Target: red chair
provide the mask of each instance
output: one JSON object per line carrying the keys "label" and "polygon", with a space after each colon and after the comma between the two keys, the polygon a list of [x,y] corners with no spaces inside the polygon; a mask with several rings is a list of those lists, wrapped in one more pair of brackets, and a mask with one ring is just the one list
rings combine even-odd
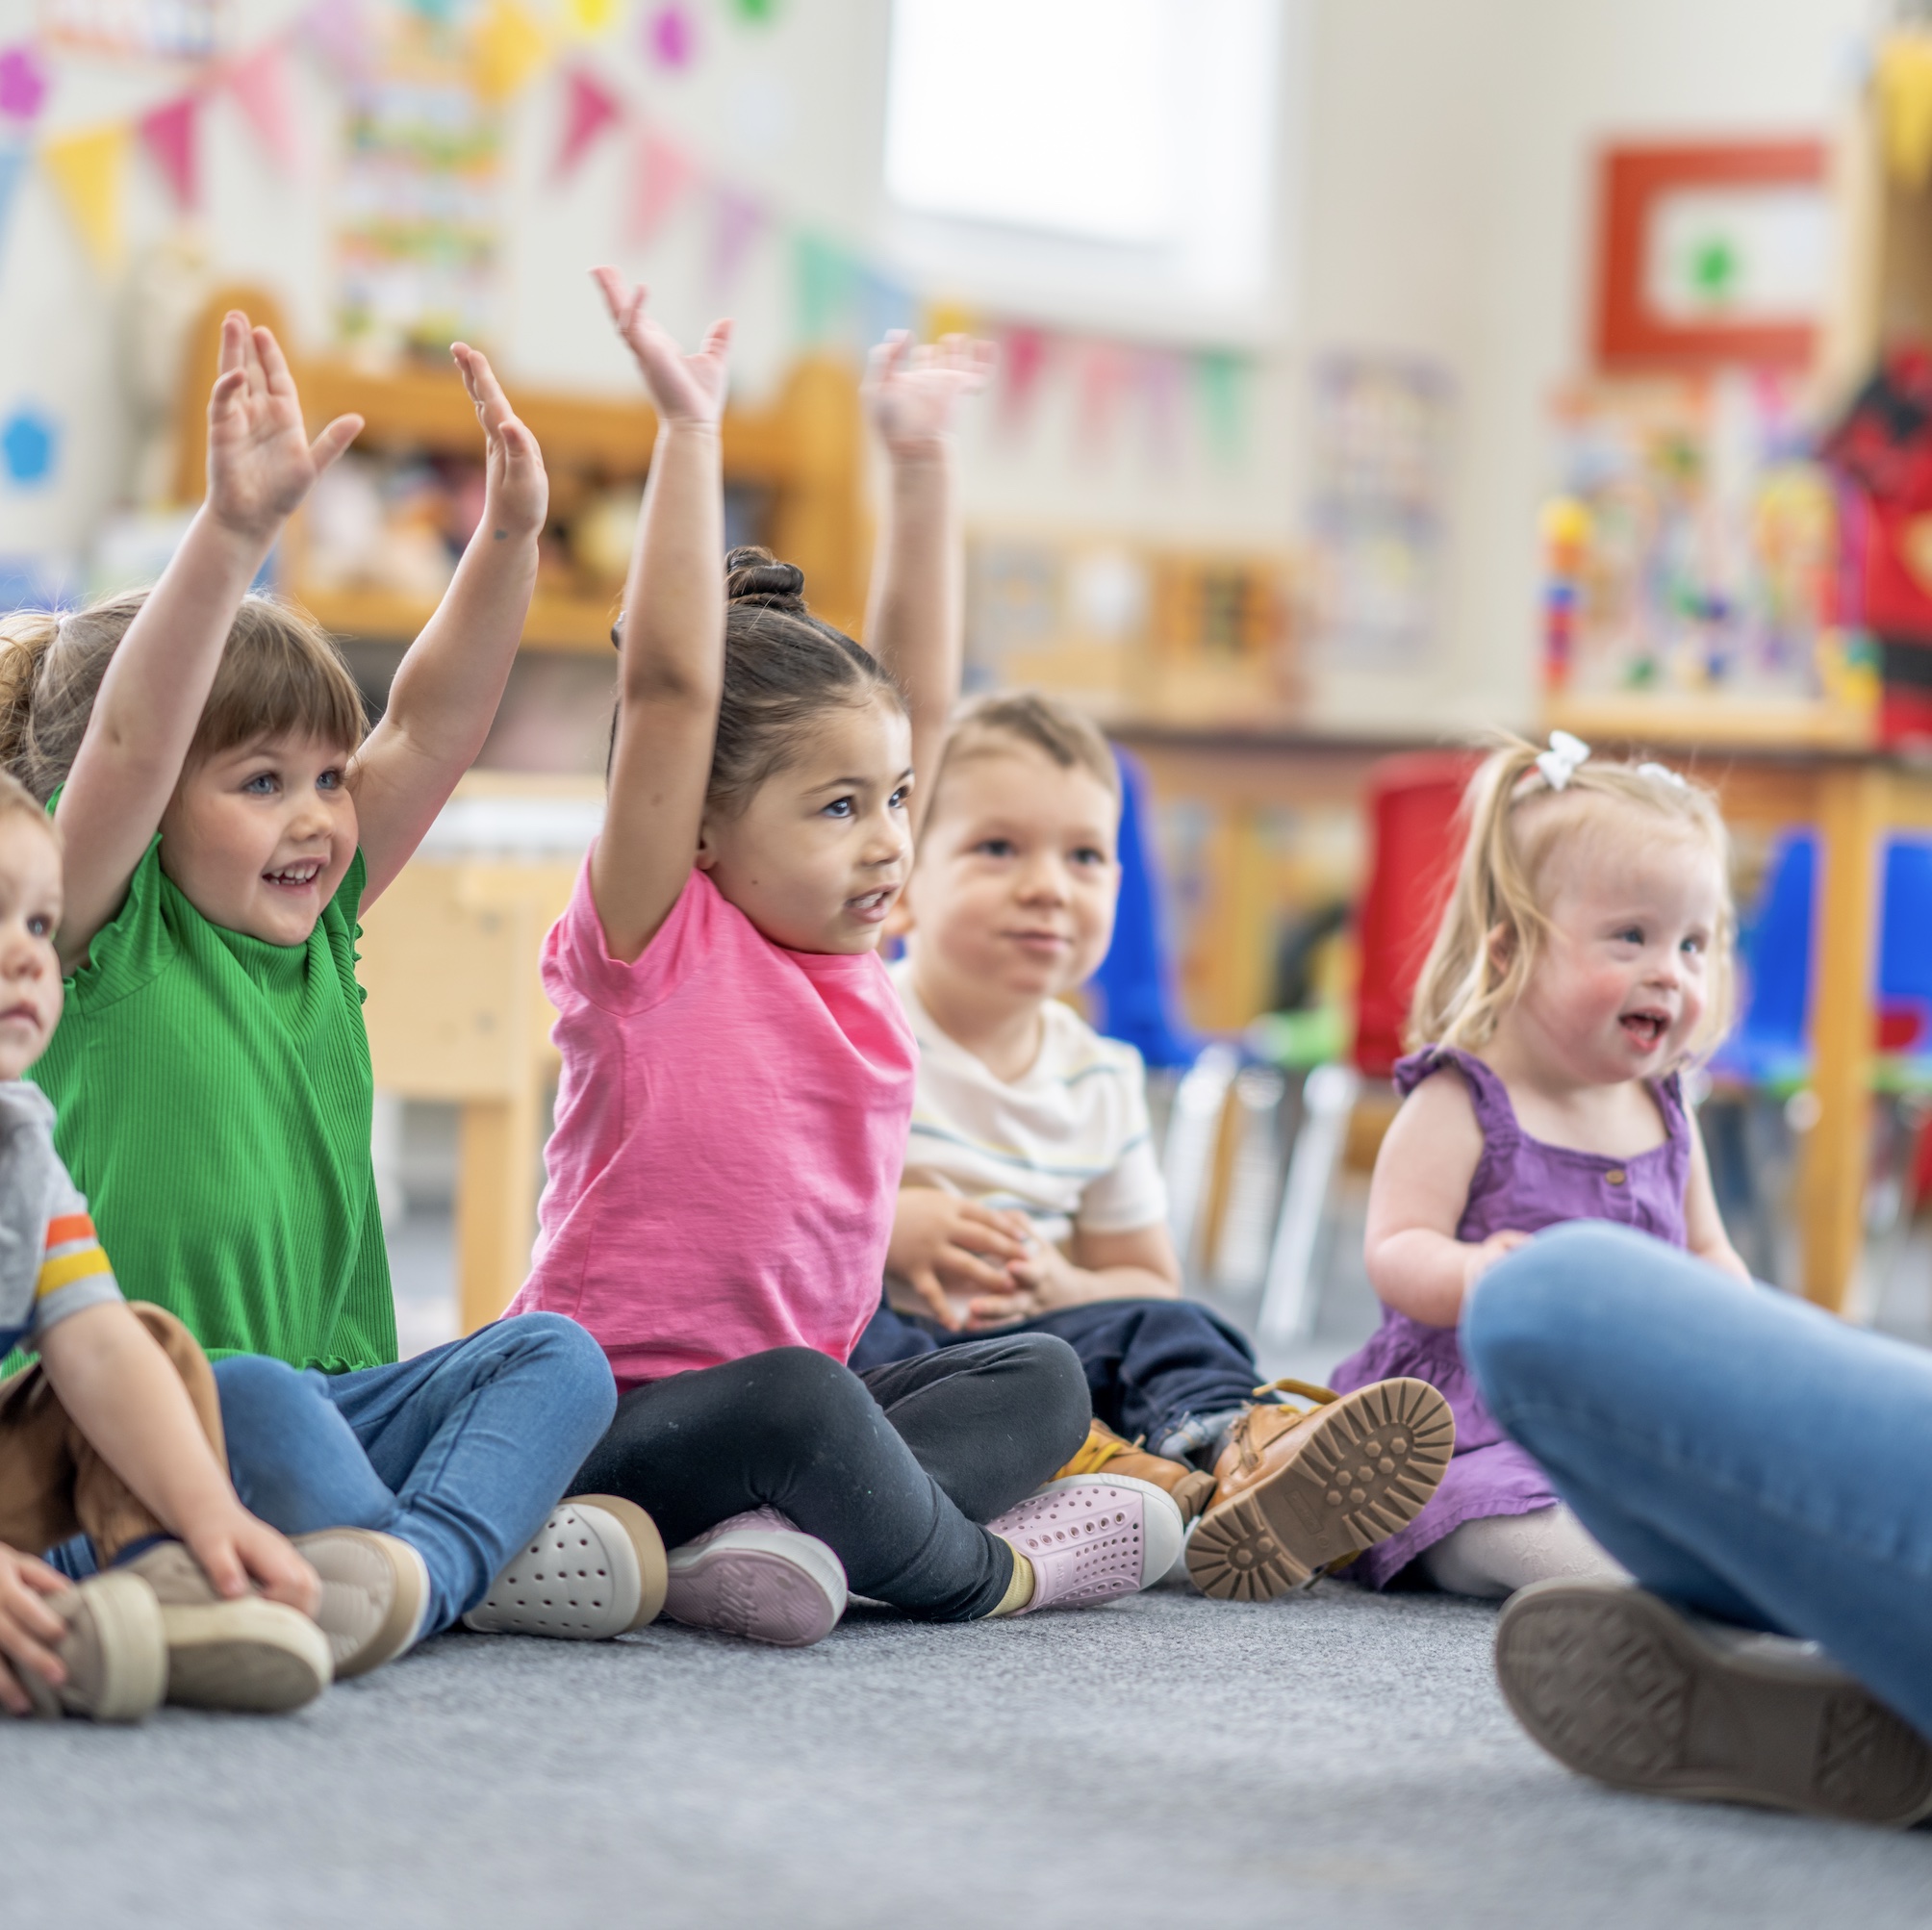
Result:
{"label": "red chair", "polygon": [[1461,813],[1462,797],[1480,759],[1470,752],[1406,753],[1379,763],[1371,773],[1364,803],[1371,828],[1369,875],[1358,917],[1359,970],[1356,1034],[1350,1064],[1316,1067],[1303,1089],[1302,1119],[1290,1159],[1257,1326],[1263,1339],[1283,1344],[1299,1339],[1312,1327],[1311,1271],[1335,1174],[1363,1078],[1386,1081],[1403,1051],[1403,1032],[1414,988],[1453,884],[1465,829]]}

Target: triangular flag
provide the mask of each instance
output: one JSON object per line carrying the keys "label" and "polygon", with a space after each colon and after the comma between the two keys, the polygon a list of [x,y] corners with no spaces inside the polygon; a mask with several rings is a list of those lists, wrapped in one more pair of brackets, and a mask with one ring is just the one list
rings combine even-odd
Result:
{"label": "triangular flag", "polygon": [[142,117],[139,125],[148,151],[166,177],[179,207],[187,211],[198,206],[197,129],[198,98],[192,93],[157,108]]}
{"label": "triangular flag", "polygon": [[296,173],[299,161],[284,49],[278,41],[271,41],[226,70],[225,83],[264,147],[285,173]]}
{"label": "triangular flag", "polygon": [[1242,454],[1245,438],[1245,390],[1248,366],[1245,357],[1233,350],[1218,349],[1198,352],[1195,362],[1204,427],[1208,445],[1224,464],[1234,462]]}
{"label": "triangular flag", "polygon": [[509,99],[524,86],[548,55],[549,41],[540,22],[515,0],[491,0],[476,33],[472,50],[473,84],[486,100],[499,102]]}
{"label": "triangular flag", "polygon": [[569,178],[601,132],[623,118],[623,103],[598,78],[581,67],[572,67],[566,75],[565,131],[555,168],[556,179]]}
{"label": "triangular flag", "polygon": [[763,204],[738,190],[722,187],[714,190],[711,262],[711,292],[718,297],[727,296],[736,281],[746,252],[768,217]]}
{"label": "triangular flag", "polygon": [[569,27],[575,36],[586,38],[601,38],[616,25],[619,15],[618,0],[566,0],[565,13]]}
{"label": "triangular flag", "polygon": [[26,169],[29,155],[23,148],[0,148],[0,257],[4,257],[4,250],[8,222],[13,192]]}
{"label": "triangular flag", "polygon": [[1038,398],[1041,379],[1050,355],[1051,341],[1046,331],[1031,325],[1012,325],[1004,332],[1000,367],[999,416],[1008,431],[1018,433],[1028,425]]}
{"label": "triangular flag", "polygon": [[1084,453],[1094,459],[1106,454],[1111,443],[1124,394],[1131,375],[1131,360],[1127,350],[1115,343],[1092,340],[1084,344],[1079,368],[1076,431],[1078,442]]}
{"label": "triangular flag", "polygon": [[318,0],[301,18],[297,29],[308,45],[330,68],[339,82],[351,83],[362,79],[369,72],[370,30],[358,0]]}
{"label": "triangular flag", "polygon": [[659,231],[690,185],[696,168],[685,152],[646,125],[639,128],[634,149],[631,199],[626,217],[625,240],[632,248],[647,245]]}
{"label": "triangular flag", "polygon": [[0,50],[0,114],[22,121],[31,121],[38,114],[47,91],[47,83],[40,58],[31,44],[21,43]]}
{"label": "triangular flag", "polygon": [[125,125],[114,125],[46,141],[40,154],[96,267],[105,273],[113,271],[121,262],[124,247],[121,218],[121,171],[129,133]]}

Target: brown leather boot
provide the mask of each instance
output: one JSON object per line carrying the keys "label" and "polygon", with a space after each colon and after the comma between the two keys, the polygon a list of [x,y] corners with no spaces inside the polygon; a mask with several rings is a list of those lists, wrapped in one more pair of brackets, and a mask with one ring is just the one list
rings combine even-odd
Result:
{"label": "brown leather boot", "polygon": [[1272,1404],[1252,1406],[1235,1424],[1215,1467],[1215,1492],[1186,1550],[1189,1574],[1204,1593],[1222,1599],[1266,1600],[1305,1584],[1400,1531],[1427,1505],[1447,1467],[1455,1437],[1453,1415],[1441,1393],[1425,1382],[1407,1378],[1381,1382],[1345,1396],[1300,1382],[1280,1381],[1256,1392],[1292,1391],[1317,1403],[1309,1409]]}
{"label": "brown leather boot", "polygon": [[1166,1491],[1180,1509],[1183,1523],[1190,1522],[1203,1511],[1214,1489],[1214,1477],[1175,1460],[1149,1453],[1096,1420],[1091,1422],[1087,1442],[1052,1479],[1102,1472],[1131,1477],[1151,1483]]}

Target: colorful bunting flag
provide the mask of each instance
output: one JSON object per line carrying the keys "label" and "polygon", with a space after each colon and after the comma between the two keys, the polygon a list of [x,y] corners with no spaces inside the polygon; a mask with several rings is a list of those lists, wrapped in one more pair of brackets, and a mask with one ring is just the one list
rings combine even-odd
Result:
{"label": "colorful bunting flag", "polygon": [[541,23],[516,0],[490,0],[476,33],[472,50],[474,84],[485,99],[499,103],[515,95],[533,76],[549,52],[549,41]]}
{"label": "colorful bunting flag", "polygon": [[195,209],[199,201],[197,133],[198,96],[190,94],[152,110],[140,122],[140,133],[151,157],[166,177],[178,207],[185,211]]}
{"label": "colorful bunting flag", "polygon": [[227,69],[222,79],[266,151],[283,172],[292,175],[299,171],[299,154],[283,43],[273,39]]}
{"label": "colorful bunting flag", "polygon": [[619,17],[618,0],[566,0],[565,16],[568,27],[577,38],[594,38],[604,37],[615,26]]}
{"label": "colorful bunting flag", "polygon": [[29,157],[25,148],[0,147],[0,260],[4,260],[4,252],[10,214],[14,191],[25,171]]}
{"label": "colorful bunting flag", "polygon": [[638,127],[634,142],[631,195],[626,214],[625,241],[632,247],[646,246],[653,240],[690,186],[696,169],[686,153],[647,123]]}
{"label": "colorful bunting flag", "polygon": [[567,72],[564,133],[554,171],[556,179],[564,179],[572,174],[600,134],[623,119],[623,102],[593,73],[584,67],[572,67]]}
{"label": "colorful bunting flag", "polygon": [[1025,323],[1006,327],[1001,343],[999,415],[1004,427],[1010,433],[1023,432],[1031,418],[1050,355],[1049,337],[1044,329]]}
{"label": "colorful bunting flag", "polygon": [[297,31],[307,45],[329,68],[341,84],[353,84],[364,80],[369,71],[372,28],[359,0],[318,0],[299,20]]}
{"label": "colorful bunting flag", "polygon": [[1204,422],[1209,446],[1223,463],[1232,463],[1241,455],[1244,444],[1246,359],[1235,351],[1215,349],[1199,352],[1195,362]]}
{"label": "colorful bunting flag", "polygon": [[734,189],[719,185],[713,189],[713,227],[710,265],[710,291],[715,297],[726,297],[734,287],[747,251],[768,219],[763,203]]}
{"label": "colorful bunting flag", "polygon": [[1096,340],[1083,343],[1077,374],[1076,439],[1084,455],[1097,458],[1106,454],[1111,444],[1122,400],[1132,375],[1131,353],[1114,342]]}
{"label": "colorful bunting flag", "polygon": [[795,336],[805,345],[821,344],[844,334],[852,304],[857,269],[852,258],[823,236],[803,230],[794,240]]}
{"label": "colorful bunting flag", "polygon": [[45,99],[47,84],[38,52],[30,45],[23,43],[0,50],[0,115],[25,122],[37,117]]}
{"label": "colorful bunting flag", "polygon": [[129,131],[124,125],[110,125],[46,141],[40,153],[95,267],[106,274],[117,269],[125,253],[121,217],[121,176]]}
{"label": "colorful bunting flag", "polygon": [[674,2],[660,8],[645,22],[644,41],[647,53],[658,66],[673,70],[682,70],[690,64],[696,54],[696,31],[689,13]]}

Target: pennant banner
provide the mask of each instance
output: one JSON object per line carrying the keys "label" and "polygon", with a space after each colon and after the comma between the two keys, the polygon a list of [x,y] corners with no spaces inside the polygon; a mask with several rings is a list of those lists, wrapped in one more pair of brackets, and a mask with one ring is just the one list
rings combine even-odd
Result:
{"label": "pennant banner", "polygon": [[9,47],[0,52],[0,114],[20,121],[31,121],[38,114],[46,94],[47,84],[38,55],[31,45],[22,44]]}
{"label": "pennant banner", "polygon": [[26,150],[21,148],[0,148],[0,260],[3,260],[10,214],[14,192],[26,169],[29,158]]}
{"label": "pennant banner", "polygon": [[712,294],[723,299],[734,287],[746,254],[768,218],[762,204],[749,195],[722,186],[713,190],[713,230],[710,263],[710,283]]}
{"label": "pennant banner", "polygon": [[372,30],[359,0],[319,0],[299,20],[297,31],[303,40],[344,86],[364,81],[369,70],[369,51]]}
{"label": "pennant banner", "polygon": [[657,134],[648,123],[640,127],[635,139],[631,195],[626,215],[624,238],[629,246],[640,247],[653,240],[691,185],[696,170],[683,150]]}
{"label": "pennant banner", "polygon": [[178,207],[187,212],[198,206],[197,96],[190,95],[156,108],[141,118],[139,128],[149,153],[167,179]]}
{"label": "pennant banner", "polygon": [[225,85],[267,152],[285,173],[292,175],[300,170],[292,100],[283,48],[279,41],[272,41],[227,70]]}
{"label": "pennant banner", "polygon": [[121,213],[122,171],[129,132],[125,126],[111,126],[46,141],[40,155],[96,268],[107,274],[119,267],[124,251]]}
{"label": "pennant banner", "polygon": [[615,26],[619,17],[618,0],[566,0],[565,16],[569,28],[575,37],[588,39],[605,37]]}
{"label": "pennant banner", "polygon": [[492,0],[476,32],[472,55],[475,87],[487,101],[502,102],[517,94],[533,76],[548,56],[549,42],[541,23],[515,0]]}
{"label": "pennant banner", "polygon": [[578,66],[568,71],[564,133],[554,171],[556,179],[565,179],[573,173],[599,136],[623,119],[623,103],[592,73]]}

